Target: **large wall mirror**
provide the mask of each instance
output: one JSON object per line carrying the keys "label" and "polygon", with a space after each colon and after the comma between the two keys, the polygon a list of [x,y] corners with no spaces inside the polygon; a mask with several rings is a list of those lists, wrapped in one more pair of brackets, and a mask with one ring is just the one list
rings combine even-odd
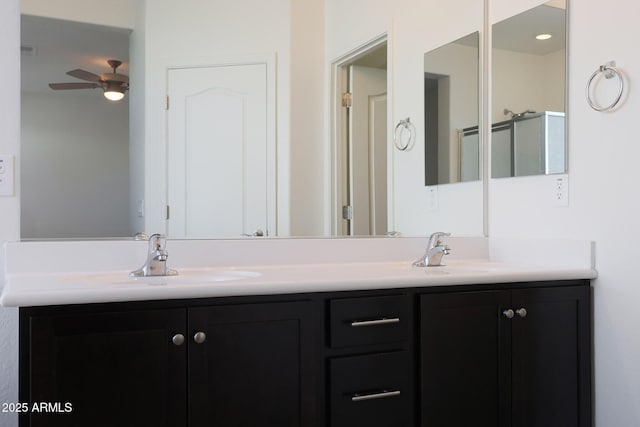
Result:
{"label": "large wall mirror", "polygon": [[479,127],[479,37],[479,33],[475,32],[424,54],[424,70],[425,142],[425,182],[427,186],[480,180],[481,174],[481,164],[482,160]]}
{"label": "large wall mirror", "polygon": [[491,178],[497,178],[562,173],[566,172],[567,156],[566,131],[566,27],[567,17],[565,0],[553,0],[513,16],[492,25],[492,99]]}
{"label": "large wall mirror", "polygon": [[[482,3],[469,0],[443,5],[434,16],[432,7],[421,0],[409,0],[409,4],[386,4],[368,9],[368,19],[357,19],[363,11],[346,8],[340,0],[315,0],[302,3],[290,0],[258,1],[132,1],[129,22],[123,25],[80,19],[79,13],[64,14],[65,9],[86,1],[65,0],[53,8],[45,0],[23,0],[22,82],[23,86],[21,178],[22,239],[129,238],[135,232],[167,231],[166,218],[180,214],[169,204],[172,181],[166,166],[173,158],[164,141],[174,127],[166,125],[169,85],[189,66],[239,65],[259,63],[265,67],[245,67],[241,71],[267,77],[267,86],[255,88],[258,95],[265,93],[273,108],[266,116],[277,129],[265,128],[277,150],[268,163],[277,166],[277,177],[268,165],[264,181],[273,190],[266,196],[277,203],[269,208],[268,236],[331,236],[330,176],[335,165],[329,153],[327,87],[331,85],[330,61],[386,33],[393,37],[389,86],[388,130],[409,115],[415,123],[422,143],[424,92],[418,90],[427,72],[431,77],[450,76],[450,106],[457,110],[448,117],[447,135],[449,152],[441,147],[440,183],[458,183],[441,187],[438,204],[425,199],[425,154],[421,143],[412,152],[387,151],[388,229],[406,235],[420,235],[441,229],[460,235],[482,235],[481,151],[477,133],[478,118],[478,35],[483,19]],[[105,100],[100,89],[49,90],[48,83],[93,83],[66,73],[77,68],[96,75],[121,73],[131,79],[125,99],[115,104]],[[458,72],[442,64],[432,67],[428,52],[438,45],[464,52],[456,57],[471,77],[458,87]],[[192,101],[209,103],[226,115],[237,106],[238,91],[210,87],[203,92],[220,95]],[[237,124],[231,116],[220,115],[226,122],[200,120],[205,135],[217,133],[230,142]],[[203,191],[218,189],[229,190],[238,181],[226,173],[210,174],[196,185]],[[259,235],[261,230],[250,219],[231,214],[232,219],[244,226],[242,234]],[[203,170],[211,172],[199,151],[192,151],[190,159]],[[229,142],[227,148],[256,157],[256,153]],[[106,59],[122,59],[123,65],[114,73]],[[235,172],[243,168],[220,160],[214,168],[228,167]],[[463,20],[455,18],[462,2],[469,6]],[[201,222],[225,222],[206,214],[198,216]],[[240,231],[229,235],[207,234],[196,237],[240,237]],[[190,183],[188,175],[175,191],[179,194]],[[35,14],[37,4],[56,13]],[[436,33],[443,42],[433,42]],[[514,111],[521,107],[508,103]]]}

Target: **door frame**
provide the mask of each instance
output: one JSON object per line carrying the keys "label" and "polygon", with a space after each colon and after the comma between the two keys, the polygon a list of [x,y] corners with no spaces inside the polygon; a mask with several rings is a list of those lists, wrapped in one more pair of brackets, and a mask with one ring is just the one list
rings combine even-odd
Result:
{"label": "door frame", "polygon": [[[273,53],[260,53],[244,55],[228,55],[212,57],[198,57],[167,60],[163,65],[163,74],[165,94],[168,98],[169,90],[169,71],[173,69],[221,67],[251,65],[265,65],[267,73],[266,79],[267,95],[266,113],[267,117],[267,179],[266,184],[267,198],[267,211],[266,228],[269,236],[277,236],[279,231],[277,213],[279,209],[288,209],[287,206],[278,206],[278,183],[283,182],[281,175],[283,173],[277,169],[278,154],[277,149],[277,55]],[[164,121],[162,130],[163,134],[162,143],[163,164],[164,205],[168,206],[169,195],[168,122],[168,109],[165,105]],[[167,233],[169,228],[168,220],[165,216],[164,225],[164,232]],[[288,173],[284,181],[288,181]]]}
{"label": "door frame", "polygon": [[[348,226],[342,219],[342,207],[348,203],[348,189],[349,185],[348,168],[348,114],[347,109],[342,107],[342,94],[348,91],[348,68],[352,63],[383,45],[387,45],[387,135],[392,128],[393,106],[392,77],[392,63],[393,53],[389,33],[385,32],[333,60],[330,69],[330,110],[329,114],[330,128],[330,193],[330,201],[329,228],[331,236],[348,236]],[[393,230],[392,224],[395,224],[393,181],[393,151],[389,147],[387,159],[387,191],[388,199],[387,208],[389,229]]]}

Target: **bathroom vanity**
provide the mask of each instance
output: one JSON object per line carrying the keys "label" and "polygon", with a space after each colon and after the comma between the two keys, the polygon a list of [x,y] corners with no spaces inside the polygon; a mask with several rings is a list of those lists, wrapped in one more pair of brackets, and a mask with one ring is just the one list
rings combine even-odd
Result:
{"label": "bathroom vanity", "polygon": [[[447,267],[416,268],[406,261],[328,263],[322,259],[313,264],[246,266],[194,270],[174,264],[184,277],[145,281],[124,279],[120,272],[33,274],[8,276],[2,304],[20,306],[20,402],[58,402],[72,406],[71,412],[43,413],[28,411],[21,415],[21,426],[144,426],[272,425],[277,426],[591,426],[591,374],[590,283],[596,272],[588,266],[529,265],[491,260],[452,260]],[[369,256],[377,258],[375,244],[368,240]],[[390,252],[404,258],[410,247]]]}

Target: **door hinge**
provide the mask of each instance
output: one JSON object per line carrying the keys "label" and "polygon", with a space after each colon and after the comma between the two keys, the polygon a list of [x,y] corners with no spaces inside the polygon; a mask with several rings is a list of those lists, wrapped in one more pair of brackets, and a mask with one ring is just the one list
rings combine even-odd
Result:
{"label": "door hinge", "polygon": [[168,95],[166,97],[166,107],[165,105],[166,110],[169,110],[170,106],[170,99]]}
{"label": "door hinge", "polygon": [[170,218],[170,207],[168,204],[166,207],[166,220],[169,220]]}
{"label": "door hinge", "polygon": [[353,100],[352,93],[347,92],[342,94],[342,106],[346,108],[351,108],[352,106]]}
{"label": "door hinge", "polygon": [[342,216],[344,220],[352,220],[353,218],[353,208],[351,205],[347,205],[342,207]]}

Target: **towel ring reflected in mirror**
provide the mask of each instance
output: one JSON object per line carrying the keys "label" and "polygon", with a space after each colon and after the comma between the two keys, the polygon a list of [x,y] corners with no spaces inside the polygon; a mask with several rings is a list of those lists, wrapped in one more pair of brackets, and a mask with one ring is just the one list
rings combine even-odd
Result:
{"label": "towel ring reflected in mirror", "polygon": [[393,141],[396,148],[401,151],[405,151],[410,148],[414,144],[415,140],[415,126],[410,122],[410,118],[408,118],[399,121],[395,128],[394,133],[394,137]]}
{"label": "towel ring reflected in mirror", "polygon": [[[586,96],[589,106],[596,111],[610,111],[616,107],[621,100],[624,90],[624,79],[620,70],[616,66],[615,61],[610,61],[605,64],[600,66],[590,77],[586,86]],[[613,102],[606,106],[601,106],[594,101],[591,95],[592,85],[596,77],[602,74],[607,79],[617,77],[619,81],[618,93]]]}

